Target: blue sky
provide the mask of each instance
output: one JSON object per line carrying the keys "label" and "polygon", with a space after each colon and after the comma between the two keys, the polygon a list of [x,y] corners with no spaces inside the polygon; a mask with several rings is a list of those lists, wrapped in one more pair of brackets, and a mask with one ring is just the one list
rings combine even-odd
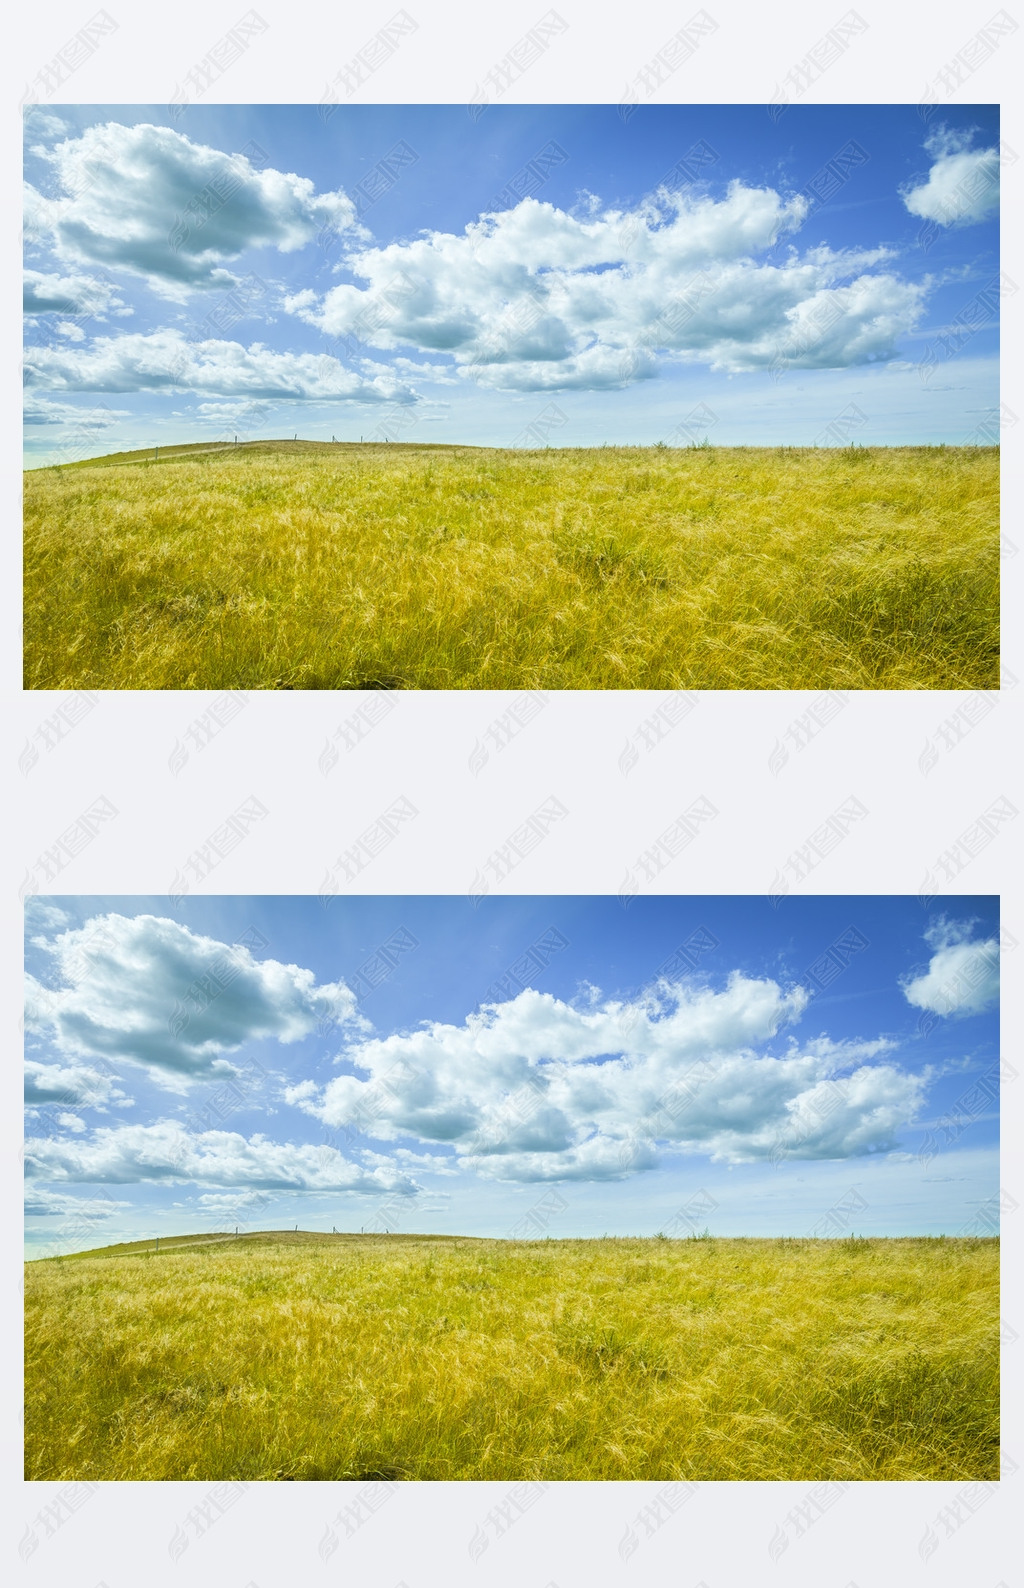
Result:
{"label": "blue sky", "polygon": [[955,1233],[977,1221],[998,1194],[998,912],[996,899],[829,898],[695,897],[597,898],[301,898],[35,898],[27,903],[27,1248],[33,1255],[200,1229],[300,1227],[543,1236],[711,1232],[758,1235]]}
{"label": "blue sky", "polygon": [[38,464],[142,446],[242,437],[374,438],[492,445],[716,442],[720,444],[954,443],[989,438],[998,399],[998,108],[948,105],[924,120],[915,106],[792,106],[774,121],[763,106],[639,106],[624,118],[615,106],[490,106],[474,119],[464,106],[197,106],[31,107],[26,117],[26,458]]}

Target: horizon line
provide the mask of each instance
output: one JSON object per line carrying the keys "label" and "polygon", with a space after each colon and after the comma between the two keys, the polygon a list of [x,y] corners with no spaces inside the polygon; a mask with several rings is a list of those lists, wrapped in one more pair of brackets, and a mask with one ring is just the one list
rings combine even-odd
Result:
{"label": "horizon line", "polygon": [[677,1236],[664,1233],[587,1236],[563,1236],[469,1235],[450,1232],[428,1232],[376,1230],[326,1231],[294,1227],[228,1231],[220,1230],[146,1237],[73,1251],[26,1256],[25,1261],[52,1261],[118,1252],[122,1255],[157,1255],[161,1242],[169,1243],[164,1249],[181,1250],[183,1246],[204,1245],[258,1239],[268,1236],[314,1237],[326,1241],[389,1239],[422,1241],[445,1240],[480,1242],[498,1242],[509,1245],[563,1244],[568,1242],[637,1241],[684,1244],[709,1244],[717,1241],[806,1242],[839,1244],[901,1240],[935,1241],[960,1240],[999,1240],[999,1231],[986,1234],[955,1232],[864,1235],[851,1231],[833,1235],[717,1235],[706,1231]]}
{"label": "horizon line", "polygon": [[161,450],[169,457],[176,454],[230,452],[267,446],[305,446],[333,450],[394,448],[398,450],[421,452],[429,450],[500,452],[526,456],[541,452],[547,453],[616,450],[677,452],[682,453],[718,451],[820,451],[824,453],[929,450],[1000,451],[1000,442],[969,442],[840,443],[822,446],[816,443],[713,443],[707,440],[676,445],[665,442],[597,442],[572,446],[551,446],[520,447],[468,442],[416,442],[382,439],[363,441],[328,441],[313,437],[304,438],[294,437],[252,438],[240,441],[184,442],[161,444],[94,456],[23,466],[23,472],[36,472],[45,469],[81,467],[115,460],[159,462]]}

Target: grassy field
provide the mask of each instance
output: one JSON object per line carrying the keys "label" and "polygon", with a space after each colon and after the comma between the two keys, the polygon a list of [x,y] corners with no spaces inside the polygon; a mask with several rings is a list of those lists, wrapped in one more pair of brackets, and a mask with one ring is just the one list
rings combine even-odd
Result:
{"label": "grassy field", "polygon": [[26,1478],[35,1479],[488,1479],[594,1479],[985,1480],[998,1478],[998,1241],[981,1239],[764,1240],[730,1239],[607,1239],[520,1243],[440,1237],[287,1235],[162,1241],[159,1254],[138,1247],[27,1264]]}
{"label": "grassy field", "polygon": [[998,687],[998,448],[615,448],[521,452],[435,446],[327,444],[300,441],[170,449],[32,471],[26,475],[25,684],[47,689],[613,689],[985,689]]}

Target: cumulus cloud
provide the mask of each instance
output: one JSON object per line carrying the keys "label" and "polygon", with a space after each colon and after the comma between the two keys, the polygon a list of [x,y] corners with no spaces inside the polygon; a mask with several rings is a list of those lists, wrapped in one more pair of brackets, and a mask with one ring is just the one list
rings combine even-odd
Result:
{"label": "cumulus cloud", "polygon": [[803,1014],[808,992],[734,974],[723,991],[669,984],[641,1003],[606,1001],[579,1008],[530,989],[507,1003],[486,1005],[460,1025],[432,1023],[415,1032],[350,1043],[344,1057],[361,1075],[343,1074],[322,1087],[308,1080],[285,1091],[285,1100],[333,1127],[354,1127],[381,1140],[405,1137],[449,1145],[466,1167],[502,1180],[615,1179],[657,1163],[658,1149],[709,1155],[734,1162],[769,1157],[776,1152],[806,1158],[843,1158],[894,1147],[898,1128],[916,1115],[924,1081],[877,1059],[889,1053],[892,1042],[838,1043],[818,1038],[800,1049],[793,1040],[779,1057],[754,1051]]}
{"label": "cumulus cloud", "polygon": [[149,124],[125,126],[112,122],[92,127],[41,152],[50,165],[62,196],[49,199],[30,185],[25,196],[29,235],[48,241],[60,258],[71,262],[100,264],[144,277],[152,289],[180,301],[191,291],[227,286],[236,279],[224,265],[252,247],[272,247],[287,254],[311,242],[324,227],[359,236],[354,203],[340,190],[317,195],[312,180],[266,166],[263,152],[253,146],[232,155],[192,141],[178,131]]}
{"label": "cumulus cloud", "polygon": [[325,1019],[365,1031],[352,991],[342,982],[318,985],[312,971],[271,959],[258,960],[246,945],[230,945],[192,932],[174,921],[149,915],[128,918],[114,913],[92,919],[82,928],[61,932],[47,945],[54,961],[56,986],[48,988],[28,977],[26,1024],[47,1034],[63,1055],[144,1065],[155,1077],[183,1082],[233,1068],[223,1056],[235,1052],[247,1041],[269,1038],[288,1044],[308,1036]]}
{"label": "cumulus cloud", "polygon": [[369,380],[345,368],[336,358],[325,355],[274,352],[258,342],[247,348],[236,342],[224,340],[190,341],[175,329],[165,329],[153,333],[97,338],[87,347],[29,347],[24,362],[26,385],[47,390],[121,393],[141,391],[183,391],[284,400],[415,403],[414,391],[396,378],[378,375]]}
{"label": "cumulus cloud", "polygon": [[34,316],[42,314],[80,315],[102,318],[109,312],[124,310],[125,306],[112,282],[85,275],[69,275],[28,269],[24,272],[23,287],[23,308],[26,315]]}
{"label": "cumulus cloud", "polygon": [[434,232],[409,242],[351,249],[345,267],[367,285],[339,284],[320,299],[309,289],[285,300],[285,308],[331,337],[355,337],[372,347],[450,353],[461,376],[487,386],[512,390],[622,387],[651,376],[665,357],[731,371],[755,370],[782,361],[796,368],[839,368],[892,357],[897,337],[913,328],[923,309],[924,288],[882,269],[890,257],[885,249],[834,252],[822,246],[800,257],[793,249],[779,264],[755,258],[801,224],[807,201],[736,182],[722,199],[661,191],[633,212],[596,210],[579,218],[533,198],[469,224],[462,235]]}
{"label": "cumulus cloud", "polygon": [[25,1102],[31,1106],[52,1106],[106,1108],[113,1105],[123,1105],[132,1102],[116,1083],[119,1078],[107,1069],[102,1070],[85,1064],[55,1064],[29,1059],[25,1065]]}
{"label": "cumulus cloud", "polygon": [[983,1012],[998,1002],[1000,986],[999,942],[997,937],[981,939],[973,937],[973,923],[951,921],[943,917],[925,933],[925,939],[934,950],[926,972],[901,983],[904,995],[909,1003],[926,1011],[948,1017],[962,1017]]}
{"label": "cumulus cloud", "polygon": [[[255,153],[227,155],[165,128],[108,124],[61,141],[46,155],[64,196],[52,199],[28,190],[27,234],[48,241],[70,274],[32,272],[27,301],[39,315],[88,295],[84,266],[129,269],[171,297],[235,282],[225,265],[252,246],[299,249],[328,227],[350,245],[340,266],[348,277],[325,294],[306,286],[283,299],[284,310],[346,346],[353,360],[360,346],[399,354],[391,367],[367,361],[357,371],[333,359],[220,341],[190,344],[173,331],[98,341],[88,348],[35,350],[27,369],[31,383],[67,390],[195,390],[204,394],[410,402],[416,397],[401,378],[466,381],[505,391],[614,390],[654,377],[666,362],[698,363],[731,373],[769,368],[844,368],[888,359],[922,316],[927,285],[902,280],[885,248],[767,252],[799,229],[807,214],[807,199],[733,181],[722,196],[660,188],[631,211],[604,206],[594,196],[574,214],[531,197],[504,211],[481,215],[460,234],[438,232],[375,247],[343,191],[317,195],[309,179],[261,167]],[[453,364],[421,364],[406,354],[449,355]]]}
{"label": "cumulus cloud", "polygon": [[365,1168],[344,1159],[334,1148],[272,1141],[259,1134],[246,1138],[236,1132],[214,1131],[191,1134],[176,1121],[165,1120],[146,1126],[128,1125],[96,1129],[88,1139],[32,1138],[25,1143],[26,1174],[46,1182],[99,1182],[109,1184],[161,1183],[190,1183],[269,1190],[353,1191],[358,1193],[415,1195],[419,1187],[397,1168]]}
{"label": "cumulus cloud", "polygon": [[959,227],[978,223],[987,219],[999,210],[999,148],[971,149],[972,135],[957,133],[941,128],[926,141],[925,148],[936,157],[925,182],[901,189],[901,197],[909,212],[945,227]]}

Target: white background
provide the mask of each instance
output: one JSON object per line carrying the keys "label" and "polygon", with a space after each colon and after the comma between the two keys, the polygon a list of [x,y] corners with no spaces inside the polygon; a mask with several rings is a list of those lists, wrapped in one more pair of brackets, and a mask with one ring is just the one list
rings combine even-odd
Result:
{"label": "white background", "polygon": [[[21,773],[18,756],[63,696],[21,693],[18,608],[20,502],[18,265],[20,102],[43,68],[96,11],[93,0],[23,8],[7,31],[4,92],[5,284],[4,348],[4,652],[6,831],[3,890],[6,1119],[0,1165],[5,1180],[4,1501],[0,1553],[27,1583],[65,1588],[132,1588],[176,1582],[234,1588],[349,1582],[376,1588],[513,1584],[541,1588],[645,1582],[726,1588],[776,1582],[789,1588],[1017,1587],[1023,1469],[988,1490],[936,1483],[830,1486],[827,1508],[802,1533],[793,1510],[812,1493],[808,1484],[700,1484],[661,1525],[636,1519],[662,1484],[552,1484],[501,1537],[488,1517],[510,1485],[403,1485],[349,1537],[336,1518],[360,1485],[250,1485],[205,1533],[188,1518],[209,1484],[100,1484],[50,1532],[39,1514],[63,1486],[22,1483],[20,1417],[20,888],[44,887],[38,858],[101,795],[118,810],[49,888],[61,892],[167,893],[191,853],[251,794],[268,812],[202,885],[210,892],[317,892],[342,851],[399,795],[419,812],[353,884],[362,892],[468,892],[493,850],[551,794],[568,813],[499,888],[509,892],[619,892],[637,857],[698,796],[709,798],[720,814],[645,887],[664,892],[776,892],[788,858],[852,794],[868,813],[795,891],[1003,894],[1004,926],[1024,938],[1019,878],[1021,820],[1011,821],[949,881],[939,860],[998,798],[1024,806],[1010,748],[1020,741],[1024,664],[1019,641],[1024,535],[1019,526],[1021,425],[1005,433],[1003,495],[1004,560],[1004,666],[1021,682],[951,751],[935,731],[965,703],[957,694],[853,695],[833,721],[780,769],[768,761],[810,694],[709,694],[650,752],[635,733],[664,697],[637,693],[553,694],[531,724],[476,774],[468,765],[475,746],[514,696],[473,693],[410,695],[324,776],[318,763],[328,737],[362,704],[360,695],[253,694],[224,732],[174,774],[168,760],[208,698],[177,693],[106,695],[58,745]],[[815,84],[803,102],[915,102],[999,7],[856,0],[868,28]],[[247,10],[244,0],[162,7],[108,0],[118,28],[47,102],[166,103],[187,72]],[[700,7],[556,0],[568,28],[506,94],[506,102],[619,102],[632,78]],[[351,102],[468,102],[487,72],[547,10],[546,0],[484,6],[407,0],[418,27]],[[767,103],[785,76],[846,11],[845,3],[776,7],[707,0],[718,29],[649,101]],[[393,0],[350,8],[257,0],[268,29],[204,96],[211,102],[318,102],[328,81],[398,9]],[[1024,7],[1010,0],[1008,13],[1022,25],[942,104],[1003,101],[1005,143],[1024,153],[1019,111]],[[1024,1468],[1019,1389],[1024,1339],[1004,1348],[1004,1457]],[[1004,1318],[1024,1335],[1019,1275],[1023,1214],[1005,1215]],[[1003,398],[1024,418],[1018,370],[1021,293],[1004,304]],[[1002,265],[1022,281],[1019,163],[1006,169]],[[1016,1161],[1024,1085],[1006,1087],[1003,1185],[1017,1203],[1024,1198]],[[1019,998],[1007,977],[1004,1055],[1019,1068]],[[630,741],[640,757],[626,774],[618,764]]]}

